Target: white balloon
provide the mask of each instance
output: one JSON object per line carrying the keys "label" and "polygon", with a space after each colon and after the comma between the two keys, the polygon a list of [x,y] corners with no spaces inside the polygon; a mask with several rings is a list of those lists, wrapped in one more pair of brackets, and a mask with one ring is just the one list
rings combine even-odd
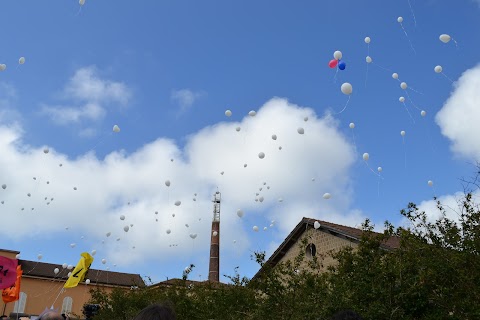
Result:
{"label": "white balloon", "polygon": [[111,232],[107,232],[106,235],[108,238],[111,234]]}
{"label": "white balloon", "polygon": [[256,115],[256,111],[252,110],[248,113],[250,115],[248,116],[254,117]]}
{"label": "white balloon", "polygon": [[217,231],[213,231],[213,235],[215,238],[218,234],[218,232]]}
{"label": "white balloon", "polygon": [[129,226],[124,226],[123,230],[126,232],[130,231],[129,230]]}
{"label": "white balloon", "polygon": [[85,4],[85,0],[79,0],[79,4],[82,6]]}
{"label": "white balloon", "polygon": [[314,223],[314,227],[315,229],[319,229],[321,225],[319,221],[315,221]]}
{"label": "white balloon", "polygon": [[248,167],[247,166],[247,164],[244,164],[244,168]]}
{"label": "white balloon", "polygon": [[366,44],[369,44],[371,42],[371,38],[370,37],[366,37],[364,40]]}
{"label": "white balloon", "polygon": [[236,240],[233,240],[234,245],[236,242]]}
{"label": "white balloon", "polygon": [[120,218],[120,220],[125,220],[125,216],[123,215],[121,215]]}
{"label": "white balloon", "polygon": [[243,210],[239,209],[237,211],[237,216],[241,218],[242,218],[244,214]]}
{"label": "white balloon", "polygon": [[382,172],[383,170],[383,168],[382,167],[378,167],[377,170],[378,172]]}
{"label": "white balloon", "polygon": [[397,20],[397,22],[402,23],[403,21],[403,17],[398,17]]}
{"label": "white balloon", "polygon": [[441,34],[439,37],[440,41],[442,41],[444,43],[448,43],[451,39],[451,37],[447,34]]}
{"label": "white balloon", "polygon": [[168,228],[166,231],[167,234],[170,234],[171,232],[170,228],[169,230]]}
{"label": "white balloon", "polygon": [[120,129],[118,125],[114,125],[113,127],[113,131],[116,133],[120,132]]}
{"label": "white balloon", "polygon": [[22,258],[21,257],[21,255],[20,254],[16,254],[15,258],[18,259]]}
{"label": "white balloon", "polygon": [[407,90],[407,86],[406,82],[402,82],[400,85],[401,89],[405,90],[406,88]]}
{"label": "white balloon", "polygon": [[166,186],[169,187],[171,185],[170,180],[166,180],[165,183]]}
{"label": "white balloon", "polygon": [[265,153],[264,152],[260,152],[258,155],[258,156],[260,159],[264,159],[265,155]]}
{"label": "white balloon", "polygon": [[190,237],[193,239],[194,239],[198,236],[197,235],[196,233],[192,233],[191,235],[190,233]]}
{"label": "white balloon", "polygon": [[277,136],[274,134],[273,133],[272,138],[273,140],[277,140]]}
{"label": "white balloon", "polygon": [[267,227],[264,227],[263,230],[266,231],[267,231]]}
{"label": "white balloon", "polygon": [[49,149],[48,148],[44,148],[43,152],[46,154],[50,153],[49,152]]}
{"label": "white balloon", "polygon": [[364,161],[368,161],[369,159],[369,154],[368,153],[364,153],[363,155],[363,159]]}
{"label": "white balloon", "polygon": [[90,282],[90,279],[86,279],[85,282],[87,285],[90,284],[91,280]]}
{"label": "white balloon", "polygon": [[95,249],[91,251],[91,255],[94,256],[95,256],[97,251]]}
{"label": "white balloon", "polygon": [[254,226],[253,229],[253,231],[258,232],[259,229],[258,226]]}
{"label": "white balloon", "polygon": [[404,103],[405,101],[405,97],[401,96],[400,98],[399,96],[399,102]]}
{"label": "white balloon", "polygon": [[299,133],[300,134],[304,134],[304,129],[300,127],[297,129],[298,134]]}
{"label": "white balloon", "polygon": [[441,73],[443,70],[442,66],[438,65],[436,67],[435,65],[434,71],[437,73]]}
{"label": "white balloon", "polygon": [[71,243],[70,246],[71,248],[75,248],[76,244],[75,243]]}
{"label": "white balloon", "polygon": [[229,117],[233,114],[232,113],[231,110],[226,110],[225,113],[226,116]]}
{"label": "white balloon", "polygon": [[6,68],[7,67],[6,64],[0,64],[0,71],[4,71]]}
{"label": "white balloon", "polygon": [[331,194],[329,193],[325,193],[323,196],[323,198],[328,200],[329,199],[331,198]]}
{"label": "white balloon", "polygon": [[59,268],[55,268],[54,270],[54,274],[58,274],[59,272]]}
{"label": "white balloon", "polygon": [[283,198],[279,198],[278,201],[279,202],[283,202]]}
{"label": "white balloon", "polygon": [[392,76],[393,79],[398,79],[399,77],[398,73],[393,73]]}
{"label": "white balloon", "polygon": [[333,55],[334,59],[339,60],[343,57],[341,56],[343,56],[341,51],[335,51]]}
{"label": "white balloon", "polygon": [[341,87],[341,91],[346,95],[350,95],[352,93],[353,89],[351,84],[349,83],[343,83]]}
{"label": "white balloon", "polygon": [[65,269],[66,269],[68,265],[66,264],[68,263],[64,263],[63,265],[62,263],[62,268]]}
{"label": "white balloon", "polygon": [[426,111],[422,110],[421,113],[422,118],[423,117],[426,116]]}
{"label": "white balloon", "polygon": [[2,189],[6,189],[7,185],[6,184],[2,184]]}
{"label": "white balloon", "polygon": [[373,62],[372,61],[372,58],[369,56],[366,57],[366,62],[369,63]]}
{"label": "white balloon", "polygon": [[241,127],[236,127],[236,131],[239,132],[241,129]]}
{"label": "white balloon", "polygon": [[174,204],[176,205],[174,206],[180,206],[181,205],[181,201],[177,200]]}
{"label": "white balloon", "polygon": [[19,64],[23,65],[25,62],[25,57],[20,57],[19,60]]}
{"label": "white balloon", "polygon": [[433,186],[433,181],[429,180],[428,182],[428,186]]}
{"label": "white balloon", "polygon": [[261,202],[265,201],[264,200],[264,197],[262,196],[261,196],[257,199]]}
{"label": "white balloon", "polygon": [[106,262],[106,259],[103,259],[101,260],[102,264],[106,264],[107,260]]}
{"label": "white balloon", "polygon": [[401,136],[405,136],[406,132],[402,130],[401,133],[400,131]]}
{"label": "white balloon", "polygon": [[72,274],[72,272],[69,272],[67,275],[68,279]]}
{"label": "white balloon", "polygon": [[68,270],[72,270],[74,266],[72,265],[68,265],[67,268]]}

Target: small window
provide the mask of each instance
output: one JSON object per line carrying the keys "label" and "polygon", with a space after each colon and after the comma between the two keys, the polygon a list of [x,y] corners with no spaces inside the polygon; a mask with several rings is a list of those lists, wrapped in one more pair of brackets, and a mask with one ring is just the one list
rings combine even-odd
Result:
{"label": "small window", "polygon": [[19,297],[19,301],[18,299],[15,303],[13,312],[18,313],[23,313],[25,312],[25,308],[27,296],[28,295],[23,292],[20,292]]}
{"label": "small window", "polygon": [[312,243],[311,243],[307,245],[306,250],[306,256],[309,258],[313,258],[316,254],[316,246]]}
{"label": "small window", "polygon": [[63,299],[62,310],[62,312],[60,313],[67,314],[72,312],[72,307],[73,299],[70,297],[68,296]]}

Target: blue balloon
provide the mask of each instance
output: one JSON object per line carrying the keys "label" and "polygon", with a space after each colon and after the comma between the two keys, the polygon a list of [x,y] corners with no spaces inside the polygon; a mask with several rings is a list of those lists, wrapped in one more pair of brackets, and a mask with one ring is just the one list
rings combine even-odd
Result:
{"label": "blue balloon", "polygon": [[338,64],[338,67],[340,70],[344,70],[346,67],[346,63],[344,61],[340,61]]}

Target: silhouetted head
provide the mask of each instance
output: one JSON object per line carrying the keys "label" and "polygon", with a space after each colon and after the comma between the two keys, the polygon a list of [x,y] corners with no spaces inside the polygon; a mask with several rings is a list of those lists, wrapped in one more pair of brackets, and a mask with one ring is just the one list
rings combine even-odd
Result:
{"label": "silhouetted head", "polygon": [[166,306],[159,304],[154,304],[145,308],[137,314],[137,316],[133,319],[136,320],[176,320],[176,317],[174,311],[170,308]]}

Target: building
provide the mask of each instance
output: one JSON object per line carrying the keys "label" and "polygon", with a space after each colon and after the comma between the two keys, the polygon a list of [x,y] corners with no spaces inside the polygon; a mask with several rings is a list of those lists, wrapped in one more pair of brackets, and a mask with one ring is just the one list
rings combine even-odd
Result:
{"label": "building", "polygon": [[[132,274],[108,271],[102,270],[90,269],[87,277],[91,283],[82,282],[75,288],[62,289],[64,284],[68,278],[68,272],[71,271],[61,265],[36,261],[31,261],[18,259],[19,265],[21,265],[23,272],[20,289],[20,299],[13,303],[7,303],[2,309],[7,316],[13,312],[24,313],[30,315],[38,315],[47,308],[49,308],[53,305],[54,309],[82,317],[83,306],[89,301],[90,297],[89,291],[93,287],[104,289],[106,292],[110,292],[115,288],[122,288],[130,290],[132,287],[145,286],[143,279],[137,274]],[[0,249],[0,255],[13,259],[21,252],[8,250]],[[56,275],[54,271],[56,267],[60,270]]]}
{"label": "building", "polygon": [[[340,225],[328,222],[304,217],[271,256],[253,278],[254,280],[265,270],[265,266],[273,267],[279,263],[292,260],[299,255],[300,250],[304,250],[306,258],[310,259],[314,256],[323,256],[322,260],[323,270],[337,262],[327,253],[333,250],[338,250],[346,246],[357,247],[363,232],[361,229]],[[393,250],[400,247],[400,239],[397,237],[391,237],[380,246],[386,250]],[[306,238],[306,245],[303,247],[300,246],[303,242]],[[321,225],[315,229],[315,221]]]}

